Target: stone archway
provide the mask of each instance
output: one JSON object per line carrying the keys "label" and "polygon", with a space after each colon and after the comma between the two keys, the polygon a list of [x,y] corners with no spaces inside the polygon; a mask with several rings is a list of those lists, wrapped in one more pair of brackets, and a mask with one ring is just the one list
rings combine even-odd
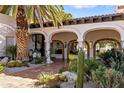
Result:
{"label": "stone archway", "polygon": [[[78,52],[78,42],[75,40],[71,40],[70,42],[69,40],[68,47],[68,55],[71,54],[77,54]],[[82,41],[83,45],[82,43],[83,46],[82,47],[85,52],[85,57],[86,59],[89,58],[89,45],[87,41],[84,41],[84,44]],[[69,55],[68,58],[69,60]]]}
{"label": "stone archway", "polygon": [[64,53],[63,51],[64,55],[63,53],[64,56],[64,59],[67,59],[68,57],[68,45],[69,41],[73,40],[77,40],[78,38],[78,37],[75,33],[66,31],[67,32],[62,31],[61,32],[57,32],[52,35],[51,40],[51,41],[58,40],[62,42],[64,46],[64,51],[63,49]]}
{"label": "stone archway", "polygon": [[96,57],[101,53],[108,51],[106,50],[111,50],[113,48],[120,50],[121,50],[121,46],[120,42],[114,39],[106,38],[98,40],[94,43],[94,56]]}
{"label": "stone archway", "polygon": [[51,56],[52,60],[57,59],[63,59],[64,61],[64,45],[62,41],[58,40],[52,40],[51,47],[50,51],[51,49]]}
{"label": "stone archway", "polygon": [[85,35],[84,40],[88,42],[89,46],[90,56],[91,58],[95,56],[94,47],[96,41],[106,39],[110,40],[111,39],[115,40],[119,42],[121,41],[121,37],[119,32],[115,30],[111,29],[96,29],[98,30],[93,30],[87,31],[89,32]]}

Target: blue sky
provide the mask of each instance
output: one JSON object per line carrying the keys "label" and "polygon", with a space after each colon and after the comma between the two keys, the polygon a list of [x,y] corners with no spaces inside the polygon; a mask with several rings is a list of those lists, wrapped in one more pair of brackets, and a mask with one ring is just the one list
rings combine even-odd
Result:
{"label": "blue sky", "polygon": [[82,17],[93,16],[97,15],[110,14],[115,13],[116,10],[116,6],[114,5],[78,5],[80,6],[72,5],[64,5],[65,12],[71,13],[75,19],[76,18]]}

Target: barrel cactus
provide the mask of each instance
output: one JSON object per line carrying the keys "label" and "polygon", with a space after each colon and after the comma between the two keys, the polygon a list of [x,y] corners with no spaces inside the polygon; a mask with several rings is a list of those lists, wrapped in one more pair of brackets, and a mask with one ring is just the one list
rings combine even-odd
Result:
{"label": "barrel cactus", "polygon": [[77,66],[77,78],[76,87],[79,88],[83,88],[84,78],[84,67],[85,55],[83,50],[81,48],[80,51],[78,53]]}

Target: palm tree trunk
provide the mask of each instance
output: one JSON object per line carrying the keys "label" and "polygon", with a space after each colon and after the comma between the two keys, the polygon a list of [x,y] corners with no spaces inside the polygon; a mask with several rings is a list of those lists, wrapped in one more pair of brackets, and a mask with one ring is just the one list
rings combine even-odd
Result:
{"label": "palm tree trunk", "polygon": [[29,35],[28,30],[28,23],[26,17],[25,11],[24,10],[24,6],[20,5],[18,7],[16,19],[17,23],[17,30],[16,35],[17,49],[17,59],[20,60],[26,60],[28,57],[28,39]]}

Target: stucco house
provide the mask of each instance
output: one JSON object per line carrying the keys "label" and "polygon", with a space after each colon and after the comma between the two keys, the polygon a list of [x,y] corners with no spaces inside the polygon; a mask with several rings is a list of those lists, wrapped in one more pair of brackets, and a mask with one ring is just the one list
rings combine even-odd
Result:
{"label": "stucco house", "polygon": [[[82,18],[77,18],[69,20],[63,21],[63,26],[62,26],[58,29],[57,27],[53,27],[53,26],[52,22],[46,22],[45,21],[43,30],[40,29],[40,25],[38,24],[30,24],[30,28],[29,31],[30,35],[29,40],[29,52],[32,51],[36,50],[40,51],[42,56],[47,56],[47,63],[51,63],[52,62],[51,58],[53,57],[57,59],[60,59],[65,60],[69,58],[69,54],[76,54],[78,47],[83,47],[84,50],[86,55],[86,58],[91,58],[98,55],[97,54],[97,53],[106,51],[107,50],[112,48],[116,48],[120,50],[124,49],[124,6],[117,6],[117,10],[116,13],[112,14],[95,16],[88,17]],[[5,52],[5,48],[10,45],[15,45],[16,43],[15,33],[16,29],[16,21],[11,17],[6,15],[0,14],[0,56],[2,56],[6,55]]]}

